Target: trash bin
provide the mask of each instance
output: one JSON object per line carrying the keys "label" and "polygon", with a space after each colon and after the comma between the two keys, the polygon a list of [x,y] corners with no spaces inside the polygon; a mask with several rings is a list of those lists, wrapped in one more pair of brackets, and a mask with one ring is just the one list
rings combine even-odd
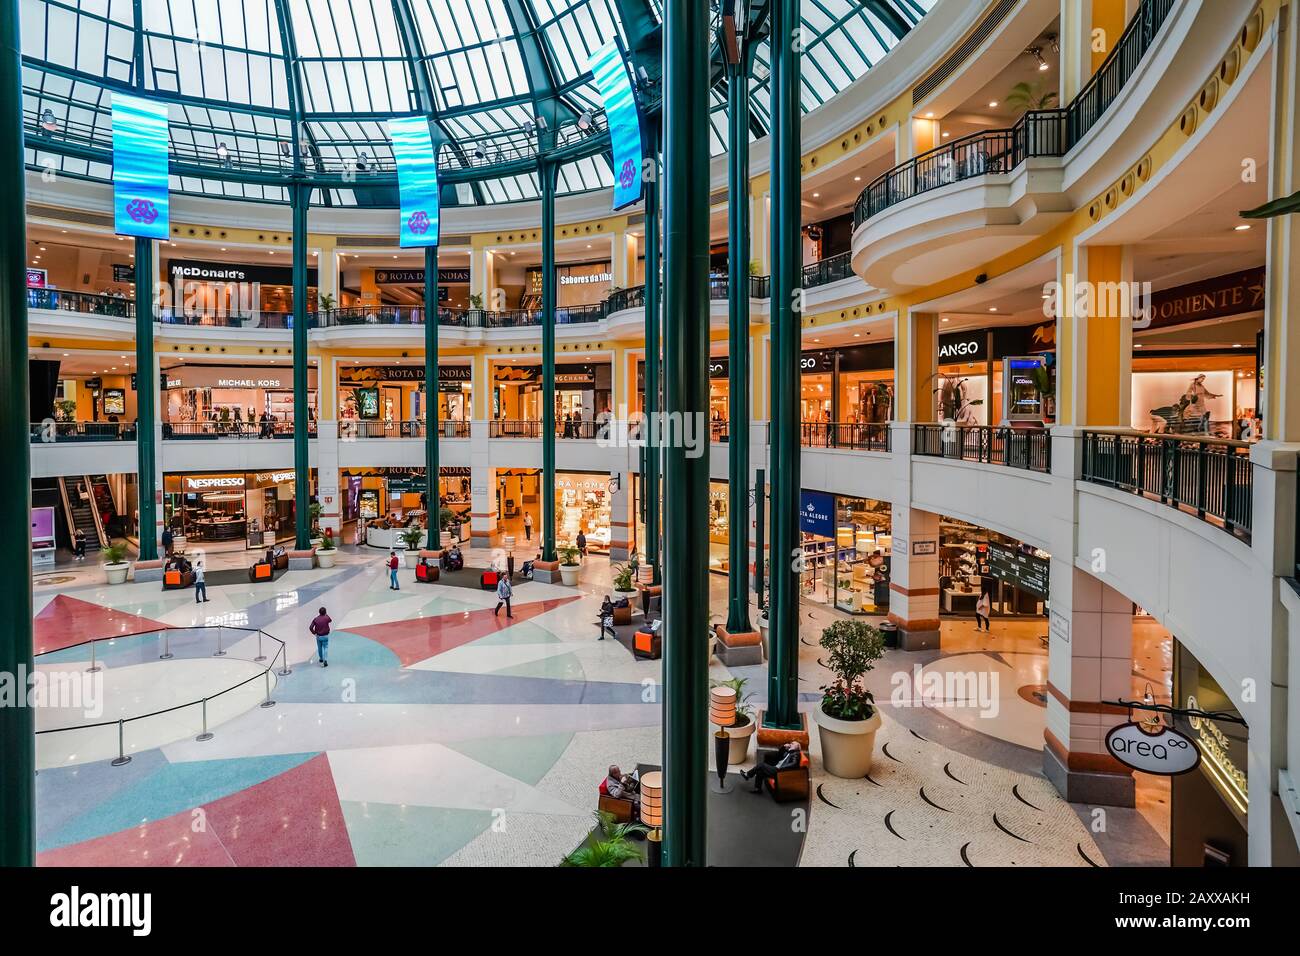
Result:
{"label": "trash bin", "polygon": [[897,648],[900,646],[898,628],[897,624],[887,621],[881,624],[879,628],[884,636],[885,646],[889,648]]}

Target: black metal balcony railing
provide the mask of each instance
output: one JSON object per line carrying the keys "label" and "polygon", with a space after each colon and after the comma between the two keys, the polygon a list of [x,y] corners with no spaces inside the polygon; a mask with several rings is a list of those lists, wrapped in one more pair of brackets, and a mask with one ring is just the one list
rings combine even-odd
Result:
{"label": "black metal balcony railing", "polygon": [[851,252],[847,251],[821,260],[803,267],[802,286],[806,289],[813,288],[839,281],[855,276],[851,263]]}
{"label": "black metal balcony railing", "polygon": [[862,191],[854,207],[854,229],[885,209],[920,194],[954,183],[994,173],[1008,173],[1029,158],[1064,156],[1093,128],[1133,76],[1174,4],[1174,0],[1144,0],[1107,59],[1071,103],[1063,108],[1028,112],[1011,128],[979,132],[953,141],[919,155],[879,176]]}
{"label": "black metal balcony railing", "polygon": [[74,312],[115,317],[134,318],[134,299],[119,296],[52,289],[28,288],[28,309],[39,309]]}
{"label": "black metal balcony railing", "polygon": [[[283,439],[292,440],[294,433],[293,423],[281,421],[270,422],[214,421],[199,422],[162,422],[162,439],[191,440],[209,440],[222,439],[245,440],[272,440]],[[311,438],[317,437],[316,423],[312,422],[308,433]]]}
{"label": "black metal balcony railing", "polygon": [[30,423],[30,436],[32,444],[53,443],[115,441],[134,441],[136,437],[136,427],[134,423],[114,422],[57,422],[51,421]]}
{"label": "black metal balcony railing", "polygon": [[1252,525],[1253,472],[1247,444],[1242,442],[1134,433],[1085,431],[1083,435],[1082,480],[1156,499],[1162,503],[1195,513],[1198,518],[1220,524],[1229,532],[1249,542]]}
{"label": "black metal balcony railing", "polygon": [[489,422],[489,436],[493,438],[524,438],[535,439],[541,437],[541,422],[528,420],[512,420],[500,419]]}
{"label": "black metal balcony railing", "polygon": [[978,426],[961,426],[938,423],[932,424],[914,424],[913,431],[913,455],[927,457],[939,457],[1022,469],[1050,474],[1051,466],[1050,430],[1043,428],[1021,428]]}
{"label": "black metal balcony railing", "polygon": [[[413,439],[423,439],[426,435],[426,422],[422,420],[376,421],[353,419],[346,419],[339,422],[338,429],[340,440],[400,438]],[[443,438],[468,438],[470,431],[469,421],[445,420],[438,423],[438,435]]]}
{"label": "black metal balcony railing", "polygon": [[820,447],[840,449],[888,452],[891,448],[890,429],[888,422],[863,423],[845,422],[800,422],[800,444],[806,447]]}

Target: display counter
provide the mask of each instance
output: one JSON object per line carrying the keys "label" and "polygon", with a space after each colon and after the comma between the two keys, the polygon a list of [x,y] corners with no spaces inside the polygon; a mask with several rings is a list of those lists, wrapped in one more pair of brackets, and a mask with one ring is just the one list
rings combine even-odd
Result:
{"label": "display counter", "polygon": [[[408,530],[404,527],[382,528],[368,524],[365,529],[365,543],[371,547],[390,550],[403,550],[407,547],[401,536]],[[427,534],[422,530],[419,547],[424,549],[427,545]]]}

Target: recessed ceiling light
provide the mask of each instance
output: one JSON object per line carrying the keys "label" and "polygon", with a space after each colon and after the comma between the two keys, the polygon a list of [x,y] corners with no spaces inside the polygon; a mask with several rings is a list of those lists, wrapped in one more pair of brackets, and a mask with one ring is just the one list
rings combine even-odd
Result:
{"label": "recessed ceiling light", "polygon": [[861,177],[859,176],[855,176],[854,179],[855,182],[859,182],[861,181]]}
{"label": "recessed ceiling light", "polygon": [[950,134],[947,130],[942,133],[942,138],[946,138],[950,136]]}
{"label": "recessed ceiling light", "polygon": [[1145,346],[1141,343],[1134,343],[1134,348],[1142,348]]}
{"label": "recessed ceiling light", "polygon": [[990,307],[988,311],[991,312],[997,312],[999,308],[995,307]]}
{"label": "recessed ceiling light", "polygon": [[1241,348],[1243,347],[1241,343],[1234,343],[1232,347],[1235,348]]}
{"label": "recessed ceiling light", "polygon": [[1251,224],[1241,224],[1234,227],[1236,231],[1246,231],[1251,229]]}
{"label": "recessed ceiling light", "polygon": [[989,108],[995,108],[1000,104],[995,100],[988,103]]}
{"label": "recessed ceiling light", "polygon": [[931,112],[927,112],[925,115],[925,118],[930,119],[934,118],[935,113]]}
{"label": "recessed ceiling light", "polygon": [[950,320],[946,317],[942,317],[941,320],[942,323],[948,323]]}

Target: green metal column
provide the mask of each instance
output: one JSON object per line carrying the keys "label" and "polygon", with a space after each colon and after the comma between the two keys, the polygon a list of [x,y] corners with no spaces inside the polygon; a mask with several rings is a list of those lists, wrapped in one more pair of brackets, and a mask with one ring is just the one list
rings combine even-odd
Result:
{"label": "green metal column", "polygon": [[[31,549],[19,528],[31,526],[29,367],[25,245],[26,239],[19,0],[8,0],[0,16],[0,116],[9,117],[0,126],[0,202],[5,226],[0,232],[0,446],[9,450],[9,494],[0,497],[0,520],[9,531],[11,545],[3,588],[6,613],[0,617],[0,672],[13,676],[33,674],[33,617]],[[35,712],[30,706],[3,706],[0,715],[0,867],[33,866],[35,856]],[[17,680],[15,690],[26,697],[27,681]]]}
{"label": "green metal column", "polygon": [[157,415],[156,410],[160,385],[155,369],[154,330],[154,287],[157,275],[152,239],[135,238],[135,318],[137,423],[136,427],[139,559],[152,561],[158,557],[158,548],[155,426]]}
{"label": "green metal column", "polygon": [[542,519],[541,558],[545,561],[556,561],[555,518],[555,397],[556,393],[555,342],[556,273],[555,254],[555,199],[559,166],[543,159],[539,167],[542,190],[542,214],[541,218],[542,248],[542,370],[543,377],[542,442],[543,473],[541,489]]}
{"label": "green metal column", "polygon": [[728,424],[729,490],[729,594],[726,630],[732,634],[751,631],[748,588],[749,528],[750,379],[749,342],[750,308],[749,267],[750,251],[749,166],[749,135],[748,44],[738,64],[728,64],[729,174],[728,222],[729,290],[729,420]]}
{"label": "green metal column", "polygon": [[664,758],[665,792],[664,863],[670,866],[706,866],[706,835],[708,644],[705,618],[709,604],[707,534],[709,466],[708,433],[709,279],[709,159],[708,93],[711,83],[709,59],[709,6],[697,0],[672,0],[665,4],[665,76],[663,110],[665,124],[664,209],[665,256],[664,307],[664,419],[677,423],[672,434],[666,434],[664,500],[671,503],[664,513]]}
{"label": "green metal column", "polygon": [[292,225],[293,349],[295,508],[296,548],[303,549],[309,548],[311,533],[310,502],[310,480],[308,442],[309,430],[308,375],[307,244],[307,218],[311,189],[303,183],[293,183],[291,187]]}
{"label": "green metal column", "polygon": [[438,353],[439,266],[437,245],[425,248],[424,309],[425,333],[426,469],[428,521],[428,548],[436,548],[439,540],[440,491],[439,422],[440,380]]}
{"label": "green metal column", "polygon": [[654,163],[655,174],[646,184],[645,199],[646,239],[644,307],[645,311],[645,394],[642,436],[646,439],[645,468],[642,486],[646,539],[644,547],[644,561],[653,566],[652,584],[658,585],[662,582],[661,485],[661,449],[656,441],[657,429],[650,427],[662,410],[660,345],[662,289],[660,271],[661,248],[660,229],[660,185],[662,166],[659,153],[658,134],[656,129],[650,133],[650,161]]}
{"label": "green metal column", "polygon": [[801,489],[799,418],[801,325],[801,297],[800,108],[800,52],[797,39],[800,22],[798,0],[774,0],[772,7],[771,134],[772,259],[771,300],[772,373],[771,378],[771,556],[769,630],[770,647],[767,727],[790,729],[798,726],[799,561],[801,548],[798,523]]}

